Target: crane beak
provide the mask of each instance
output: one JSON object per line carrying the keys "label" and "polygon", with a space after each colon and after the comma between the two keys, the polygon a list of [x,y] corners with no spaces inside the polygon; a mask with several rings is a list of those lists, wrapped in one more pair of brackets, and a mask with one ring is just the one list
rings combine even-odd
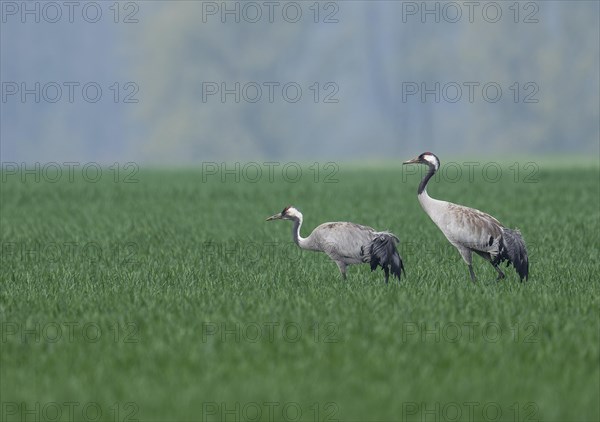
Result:
{"label": "crane beak", "polygon": [[410,160],[403,162],[403,165],[410,164],[420,163],[419,158],[420,157],[415,157],[417,158],[414,158]]}
{"label": "crane beak", "polygon": [[267,218],[266,221],[270,221],[280,219],[282,219],[282,214],[280,213],[273,215]]}

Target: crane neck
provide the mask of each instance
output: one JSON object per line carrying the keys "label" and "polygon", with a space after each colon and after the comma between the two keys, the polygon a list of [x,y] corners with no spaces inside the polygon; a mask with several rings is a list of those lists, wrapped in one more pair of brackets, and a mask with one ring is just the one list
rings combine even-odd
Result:
{"label": "crane neck", "polygon": [[428,172],[421,182],[418,189],[418,200],[421,206],[428,216],[439,226],[439,217],[444,214],[445,207],[446,202],[431,198],[428,194],[426,188],[428,183],[431,178],[437,171],[434,166],[430,166]]}
{"label": "crane neck", "polygon": [[301,236],[300,233],[300,227],[302,226],[303,220],[301,216],[298,218],[293,220],[294,222],[292,230],[292,235],[294,242],[300,247],[305,249],[306,239]]}
{"label": "crane neck", "polygon": [[431,178],[436,172],[437,171],[434,166],[429,166],[429,170],[428,172],[422,180],[419,185],[418,190],[418,196],[421,197],[421,195],[428,197],[426,190],[426,187],[428,183]]}

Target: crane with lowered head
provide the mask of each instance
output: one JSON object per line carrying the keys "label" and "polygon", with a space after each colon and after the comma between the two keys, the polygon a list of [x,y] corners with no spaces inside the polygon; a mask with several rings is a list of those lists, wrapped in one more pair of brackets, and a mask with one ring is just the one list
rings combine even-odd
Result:
{"label": "crane with lowered head", "polygon": [[290,220],[294,222],[292,232],[293,240],[301,249],[324,252],[336,263],[343,278],[346,279],[346,270],[348,265],[369,263],[372,271],[379,266],[384,270],[386,283],[388,284],[389,272],[400,280],[404,265],[396,247],[399,240],[394,234],[384,231],[379,233],[370,227],[348,222],[332,222],[324,223],[315,228],[309,236],[304,239],[300,234],[300,230],[303,220],[302,212],[291,206],[287,206],[280,212],[269,217],[265,221],[280,220]]}

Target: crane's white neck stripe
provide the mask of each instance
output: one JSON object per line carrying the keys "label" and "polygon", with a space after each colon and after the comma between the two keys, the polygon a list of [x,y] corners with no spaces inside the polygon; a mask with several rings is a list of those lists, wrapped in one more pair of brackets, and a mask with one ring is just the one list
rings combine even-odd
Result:
{"label": "crane's white neck stripe", "polygon": [[422,157],[436,168],[434,169],[437,170],[438,170],[439,166],[439,161],[434,156],[427,154]]}

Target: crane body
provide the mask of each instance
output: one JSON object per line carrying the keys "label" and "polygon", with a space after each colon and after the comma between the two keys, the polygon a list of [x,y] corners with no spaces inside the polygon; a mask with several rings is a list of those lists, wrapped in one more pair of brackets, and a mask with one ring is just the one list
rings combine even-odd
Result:
{"label": "crane body", "polygon": [[476,253],[491,263],[498,274],[498,280],[506,277],[498,265],[505,261],[514,266],[521,280],[528,278],[529,266],[528,257],[525,243],[519,231],[505,227],[495,218],[490,215],[473,208],[431,198],[426,191],[427,183],[439,168],[440,164],[439,159],[433,153],[427,152],[411,160],[405,162],[402,164],[426,164],[430,169],[421,182],[417,192],[420,205],[452,245],[457,249],[469,268],[471,279],[474,283],[476,279],[472,266],[472,252]]}
{"label": "crane body", "polygon": [[387,232],[377,232],[373,228],[349,222],[330,222],[319,225],[308,237],[304,238],[300,235],[300,230],[303,220],[302,214],[294,207],[288,206],[283,211],[268,218],[267,221],[278,220],[293,220],[292,236],[295,243],[301,248],[307,250],[323,252],[336,263],[343,278],[346,279],[346,272],[349,265],[369,263],[373,271],[379,266],[383,269],[387,284],[390,272],[400,280],[401,274],[405,267],[395,246],[400,241],[394,234]]}

